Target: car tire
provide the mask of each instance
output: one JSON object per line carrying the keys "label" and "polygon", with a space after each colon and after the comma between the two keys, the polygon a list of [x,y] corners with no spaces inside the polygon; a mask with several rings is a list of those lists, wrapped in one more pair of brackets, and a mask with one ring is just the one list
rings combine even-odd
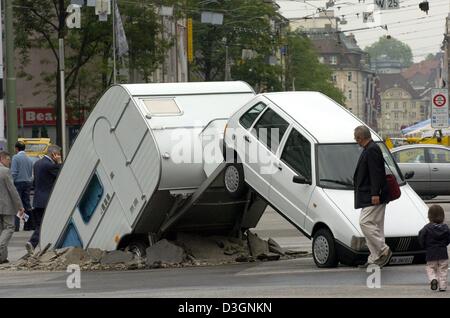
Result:
{"label": "car tire", "polygon": [[136,241],[131,241],[125,249],[125,251],[132,253],[133,255],[138,257],[145,258],[146,256],[146,250],[148,247],[148,245],[143,242],[134,240]]}
{"label": "car tire", "polygon": [[435,198],[436,197],[438,196],[436,195],[424,195],[420,196],[422,200],[430,200]]}
{"label": "car tire", "polygon": [[322,268],[327,268],[336,267],[338,264],[338,258],[335,246],[334,238],[331,232],[327,229],[320,229],[314,234],[312,246],[313,256],[314,261],[317,267]]}
{"label": "car tire", "polygon": [[243,167],[241,163],[230,163],[225,167],[224,174],[224,182],[225,188],[231,197],[236,198],[240,198],[246,192],[247,188],[244,177],[244,172]]}

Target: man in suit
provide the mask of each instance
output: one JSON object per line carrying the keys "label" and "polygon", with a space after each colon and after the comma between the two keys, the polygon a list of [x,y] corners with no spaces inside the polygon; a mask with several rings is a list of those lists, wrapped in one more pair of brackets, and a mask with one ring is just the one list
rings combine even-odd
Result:
{"label": "man in suit", "polygon": [[367,263],[362,266],[367,266],[371,264],[375,264],[381,267],[385,266],[389,261],[392,255],[390,248],[385,244],[384,229],[385,208],[388,201],[388,189],[386,179],[385,167],[383,155],[378,145],[372,140],[369,128],[363,125],[355,128],[354,133],[355,140],[363,149],[358,161],[354,175],[355,199],[355,209],[362,208],[360,218],[360,227],[366,239],[366,242],[370,252]]}
{"label": "man in suit", "polygon": [[8,254],[8,244],[14,232],[15,215],[18,213],[21,218],[24,211],[20,197],[14,185],[9,169],[11,158],[9,153],[4,151],[0,151],[0,264],[8,262],[7,258]]}
{"label": "man in suit", "polygon": [[[30,220],[24,224],[24,229],[25,231],[31,230],[32,217],[30,201],[30,193],[32,185],[32,172],[33,164],[31,159],[26,155],[25,150],[25,144],[18,142],[15,145],[16,155],[12,156],[11,170],[11,174],[16,188],[22,201],[22,204],[25,209],[25,212],[30,216]],[[19,219],[16,215],[15,226],[15,231],[19,231]]]}
{"label": "man in suit", "polygon": [[35,230],[26,246],[27,251],[30,255],[34,253],[34,250],[39,243],[41,225],[45,210],[52,190],[62,164],[61,153],[61,148],[55,145],[50,145],[45,156],[34,164],[33,170],[34,172],[34,196],[33,205],[34,209],[33,211],[35,223]]}

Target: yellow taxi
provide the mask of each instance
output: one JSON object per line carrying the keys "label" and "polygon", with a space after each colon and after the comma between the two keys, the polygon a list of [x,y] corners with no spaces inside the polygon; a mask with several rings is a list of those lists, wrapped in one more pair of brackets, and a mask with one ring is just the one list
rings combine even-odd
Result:
{"label": "yellow taxi", "polygon": [[24,143],[25,145],[25,152],[29,158],[30,157],[34,161],[32,162],[36,161],[44,156],[47,152],[48,147],[51,143],[50,138],[18,138],[18,141]]}

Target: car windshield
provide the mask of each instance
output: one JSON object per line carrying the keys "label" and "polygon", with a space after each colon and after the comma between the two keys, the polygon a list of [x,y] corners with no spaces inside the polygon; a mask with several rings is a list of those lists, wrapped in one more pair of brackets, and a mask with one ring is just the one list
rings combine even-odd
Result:
{"label": "car windshield", "polygon": [[25,147],[25,152],[41,152],[45,151],[45,150],[47,146],[46,144],[26,144]]}
{"label": "car windshield", "polygon": [[[350,143],[348,144],[320,144],[317,151],[318,165],[318,185],[323,188],[344,189],[353,189],[353,177],[357,162],[362,151],[361,147],[355,143]],[[403,176],[402,176],[393,160],[392,156],[386,146],[381,142],[377,143],[380,147],[387,164],[385,163],[386,173],[395,175],[399,184],[404,184]]]}

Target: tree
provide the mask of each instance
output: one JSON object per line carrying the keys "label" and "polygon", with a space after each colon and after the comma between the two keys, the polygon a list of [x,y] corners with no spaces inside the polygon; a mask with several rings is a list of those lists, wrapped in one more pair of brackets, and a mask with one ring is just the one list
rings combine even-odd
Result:
{"label": "tree", "polygon": [[371,45],[365,48],[365,50],[370,56],[373,59],[380,57],[384,55],[391,59],[398,60],[402,63],[404,67],[410,67],[413,63],[413,57],[411,48],[406,44],[392,37],[383,36],[379,38],[379,40]]}
{"label": "tree", "polygon": [[[41,60],[42,65],[46,64],[53,67],[43,67],[42,79],[37,88],[37,93],[48,90],[55,93],[55,112],[59,123],[61,118],[60,107],[61,96],[58,71],[59,67],[58,38],[65,38],[65,93],[68,106],[75,105],[83,107],[90,107],[106,88],[111,85],[113,76],[111,63],[112,53],[112,19],[110,15],[108,22],[100,22],[93,8],[87,7],[82,8],[81,29],[68,30],[65,24],[66,9],[70,1],[66,0],[16,0],[15,20],[16,46],[20,51],[20,70],[22,76],[29,76],[26,71],[30,49],[38,49],[47,50],[52,53],[52,60]],[[126,2],[119,4],[123,15],[124,25],[130,44],[130,67],[138,70],[147,81],[149,75],[155,70],[164,57],[164,51],[169,46],[170,40],[163,40],[158,36],[162,30],[154,4],[142,1]],[[61,132],[57,129],[57,143],[61,145]]]}
{"label": "tree", "polygon": [[[278,17],[275,6],[270,2],[259,0],[246,0],[208,1],[190,0],[188,4],[188,11],[193,19],[195,60],[191,67],[192,76],[206,81],[225,80],[227,65],[231,70],[231,79],[248,81],[256,90],[272,90],[281,88],[281,66],[268,62],[275,59],[270,56],[275,56],[280,45],[281,37],[272,27],[271,22]],[[201,23],[201,14],[204,11],[223,13],[223,25],[216,25]],[[253,57],[242,59],[243,50],[252,51]]]}
{"label": "tree", "polygon": [[332,70],[326,65],[319,62],[318,55],[311,42],[306,36],[296,33],[292,33],[288,35],[288,45],[286,67],[286,84],[288,90],[297,90],[318,91],[328,96],[339,103],[344,105],[345,99],[343,94],[339,89],[335,87],[331,81]]}

